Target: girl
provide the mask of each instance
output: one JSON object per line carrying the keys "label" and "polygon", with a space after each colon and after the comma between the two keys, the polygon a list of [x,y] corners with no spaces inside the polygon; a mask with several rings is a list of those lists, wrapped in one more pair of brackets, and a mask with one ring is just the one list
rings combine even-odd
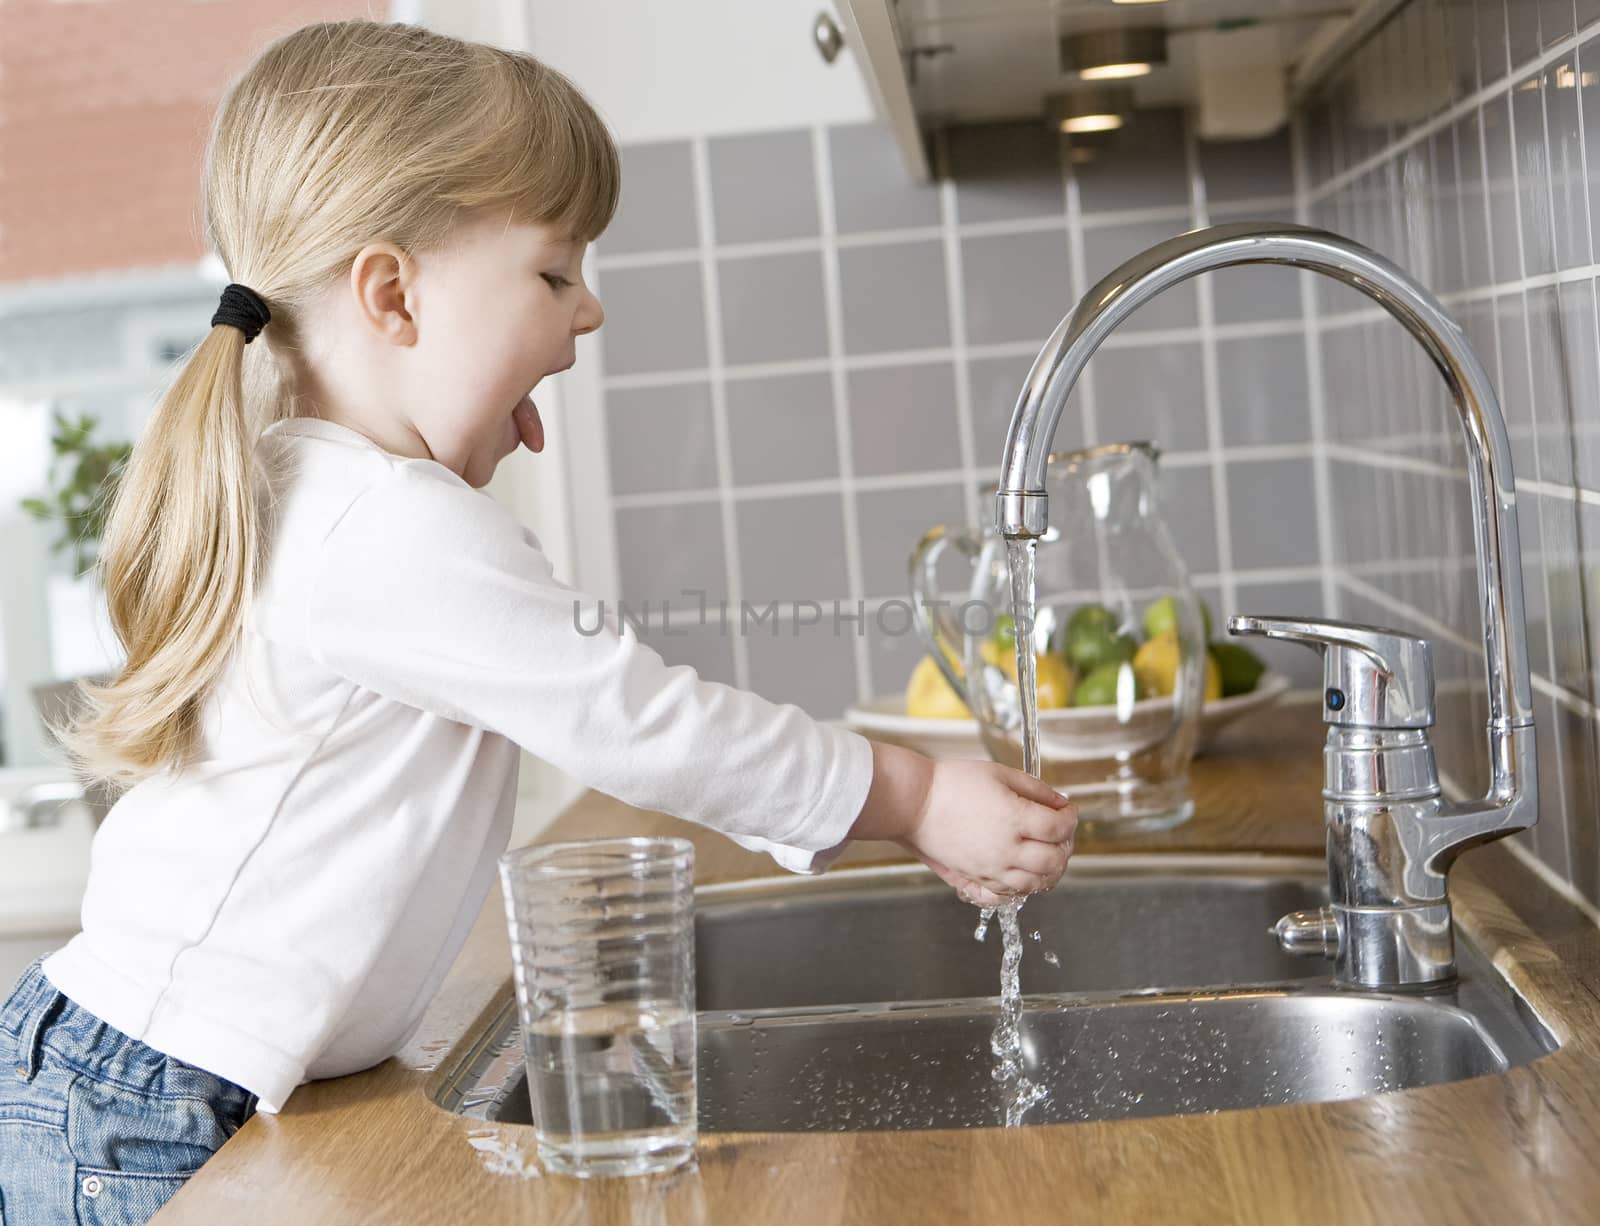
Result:
{"label": "girl", "polygon": [[582,280],[584,250],[609,224],[620,190],[617,154],[603,123],[569,81],[532,58],[402,25],[360,20],[307,26],[271,44],[223,98],[208,145],[204,183],[206,235],[236,280],[139,439],[112,505],[100,567],[126,664],[108,685],[84,687],[84,716],[57,732],[84,776],[128,787],[97,834],[79,936],[24,974],[0,1014],[0,1219],[10,1226],[76,1221],[143,1222],[256,1110],[278,1112],[302,1082],[364,1070],[394,1053],[414,1028],[481,908],[511,830],[520,747],[626,803],[703,823],[799,872],[821,872],[851,838],[897,840],[972,901],[986,905],[1056,884],[1069,858],[1077,813],[1060,793],[998,763],[937,762],[814,721],[799,711],[668,666],[611,612],[601,633],[577,626],[573,590],[556,579],[536,537],[480,491],[506,454],[545,443],[529,387],[574,361],[574,338],[602,325],[602,306]]}

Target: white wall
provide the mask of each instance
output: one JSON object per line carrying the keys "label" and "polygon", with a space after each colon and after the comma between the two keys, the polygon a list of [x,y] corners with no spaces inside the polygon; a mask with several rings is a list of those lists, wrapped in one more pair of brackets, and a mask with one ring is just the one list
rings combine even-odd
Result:
{"label": "white wall", "polygon": [[871,100],[850,50],[827,65],[812,43],[811,24],[820,12],[834,13],[826,0],[527,0],[532,52],[573,79],[609,123],[620,141],[634,142],[869,119],[873,113]]}

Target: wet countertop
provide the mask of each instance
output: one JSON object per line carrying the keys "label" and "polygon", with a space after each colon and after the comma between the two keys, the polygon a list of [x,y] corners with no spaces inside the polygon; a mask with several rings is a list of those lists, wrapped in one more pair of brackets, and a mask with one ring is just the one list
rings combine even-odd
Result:
{"label": "wet countertop", "polygon": [[[432,1095],[508,998],[511,971],[500,900],[493,895],[416,1036],[400,1055],[365,1073],[301,1087],[280,1116],[255,1116],[155,1219],[160,1226],[255,1222],[429,1224],[480,1222],[809,1224],[961,1221],[1141,1223],[1483,1223],[1588,1222],[1600,1213],[1600,930],[1501,842],[1466,853],[1451,873],[1457,920],[1521,991],[1562,1044],[1558,1051],[1501,1075],[1346,1101],[1191,1115],[997,1129],[902,1132],[702,1135],[692,1168],[649,1179],[581,1181],[537,1173],[530,1128],[466,1120],[435,1106]],[[1133,838],[1081,841],[1079,852],[1142,854],[1207,851],[1318,854],[1322,847],[1319,789],[1322,731],[1315,707],[1280,707],[1241,720],[1193,768],[1197,817],[1178,830]],[[539,840],[669,833],[695,841],[699,884],[784,874],[775,864],[698,827],[589,793],[562,814]],[[857,844],[840,863],[905,860],[893,844]],[[520,1151],[529,1155],[527,1175],[502,1173]]]}

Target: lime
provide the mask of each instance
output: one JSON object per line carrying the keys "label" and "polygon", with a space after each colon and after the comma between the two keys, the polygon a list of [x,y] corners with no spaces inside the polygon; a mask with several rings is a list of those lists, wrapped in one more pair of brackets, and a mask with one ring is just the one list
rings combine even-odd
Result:
{"label": "lime", "polygon": [[[1111,661],[1101,665],[1085,676],[1078,684],[1073,696],[1073,705],[1079,707],[1114,705],[1119,702],[1119,691],[1124,683],[1133,687],[1135,700],[1144,696],[1136,678],[1132,673],[1132,665],[1125,661]],[[1128,672],[1127,681],[1123,682],[1123,674]]]}
{"label": "lime", "polygon": [[991,640],[1001,647],[1010,650],[1014,650],[1015,640],[1015,621],[1013,616],[1009,614],[1001,614],[996,617],[994,626],[991,636]]}
{"label": "lime", "polygon": [[1240,644],[1226,641],[1220,641],[1210,646],[1210,653],[1217,663],[1221,678],[1221,691],[1224,698],[1253,691],[1265,669],[1263,661],[1248,648]]}
{"label": "lime", "polygon": [[[1177,627],[1177,603],[1174,597],[1169,595],[1155,601],[1146,610],[1143,623],[1147,640],[1156,638],[1168,631],[1175,631]],[[1200,611],[1203,628],[1203,639],[1209,642],[1212,631],[1212,622],[1210,608],[1203,599],[1196,596],[1196,602]]]}
{"label": "lime", "polygon": [[1116,635],[1112,631],[1089,625],[1074,632],[1069,628],[1064,654],[1077,673],[1083,677],[1105,664],[1113,664],[1131,660],[1139,645],[1131,635]]}
{"label": "lime", "polygon": [[1085,633],[1092,629],[1108,635],[1115,635],[1119,618],[1114,611],[1102,605],[1092,604],[1081,606],[1075,610],[1067,624],[1067,634],[1069,638],[1078,633]]}

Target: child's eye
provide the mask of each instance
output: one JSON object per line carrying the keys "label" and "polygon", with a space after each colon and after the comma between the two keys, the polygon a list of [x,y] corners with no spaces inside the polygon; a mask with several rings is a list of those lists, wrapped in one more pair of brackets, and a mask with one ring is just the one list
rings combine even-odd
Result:
{"label": "child's eye", "polygon": [[573,283],[568,280],[556,274],[541,274],[546,281],[556,290],[567,288]]}

